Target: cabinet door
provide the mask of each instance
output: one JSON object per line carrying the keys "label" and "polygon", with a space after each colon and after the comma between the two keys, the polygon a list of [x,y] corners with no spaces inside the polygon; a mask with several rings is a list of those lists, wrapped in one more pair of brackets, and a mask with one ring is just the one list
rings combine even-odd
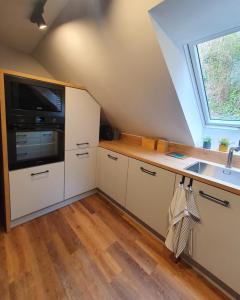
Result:
{"label": "cabinet door", "polygon": [[122,155],[114,152],[99,148],[98,153],[98,181],[97,179],[98,186],[101,190],[113,199],[123,206],[125,206],[126,189],[127,181],[128,161],[128,157]]}
{"label": "cabinet door", "polygon": [[96,148],[87,149],[68,151],[65,152],[65,200],[70,198],[91,190],[96,188]]}
{"label": "cabinet door", "polygon": [[10,190],[11,212],[11,219],[13,220],[31,213],[50,206],[64,200],[64,162],[23,169],[21,170],[12,171],[9,173],[10,183]]}
{"label": "cabinet door", "polygon": [[129,163],[128,180],[127,187],[126,208],[136,216],[160,234],[165,237],[166,235],[168,224],[168,209],[172,199],[175,181],[175,174],[148,164],[143,163],[130,158]]}
{"label": "cabinet door", "polygon": [[[239,257],[240,251],[240,240],[239,236],[240,220],[240,196],[235,195],[225,191],[198,182],[194,182],[193,187],[194,194],[199,208],[201,220],[201,224],[197,224],[194,229],[193,242],[193,256],[194,260],[204,267],[221,280],[240,294],[240,261]],[[226,200],[230,202],[230,207],[225,207],[206,198],[206,195],[202,196],[200,192],[201,191],[208,196],[216,198],[220,200]]]}
{"label": "cabinet door", "polygon": [[100,112],[100,107],[94,99],[85,91],[78,89],[70,88],[66,87],[65,112],[65,150],[72,150],[82,148],[93,147],[97,147],[99,139]]}

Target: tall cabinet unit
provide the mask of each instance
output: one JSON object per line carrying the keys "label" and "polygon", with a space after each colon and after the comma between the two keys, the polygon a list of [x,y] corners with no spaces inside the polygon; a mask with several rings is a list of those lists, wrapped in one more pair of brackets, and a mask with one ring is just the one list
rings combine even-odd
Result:
{"label": "tall cabinet unit", "polygon": [[73,197],[96,188],[96,172],[97,150],[99,139],[100,113],[100,107],[97,102],[93,99],[87,91],[66,87],[65,104],[65,199],[69,199]]}

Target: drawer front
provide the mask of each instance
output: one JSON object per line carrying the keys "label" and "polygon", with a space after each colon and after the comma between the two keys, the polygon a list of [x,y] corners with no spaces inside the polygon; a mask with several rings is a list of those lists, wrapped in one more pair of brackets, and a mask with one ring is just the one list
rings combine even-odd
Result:
{"label": "drawer front", "polygon": [[98,154],[98,187],[105,193],[113,199],[123,206],[125,206],[126,189],[127,181],[128,161],[128,157],[122,155],[99,147]]}
{"label": "drawer front", "polygon": [[18,218],[39,210],[50,206],[64,200],[64,161],[59,163],[51,164],[42,166],[13,171],[9,172],[10,186],[11,216],[11,220],[14,220]]}
{"label": "drawer front", "polygon": [[65,200],[70,198],[91,190],[96,188],[96,148],[90,148],[86,149],[67,151],[65,153]]}
{"label": "drawer front", "polygon": [[166,236],[166,233],[168,225],[168,210],[173,196],[175,180],[175,174],[142,162],[130,158],[129,164],[126,205],[127,209],[144,222],[163,236]]}

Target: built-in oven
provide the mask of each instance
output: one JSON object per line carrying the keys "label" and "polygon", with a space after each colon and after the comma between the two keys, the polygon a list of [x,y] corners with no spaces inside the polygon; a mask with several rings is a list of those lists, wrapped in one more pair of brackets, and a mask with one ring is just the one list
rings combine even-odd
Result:
{"label": "built-in oven", "polygon": [[45,83],[40,81],[30,80],[13,76],[5,76],[6,103],[7,121],[8,157],[10,170],[14,170],[51,163],[59,162],[64,160],[64,103],[65,89],[61,86]]}
{"label": "built-in oven", "polygon": [[9,169],[12,170],[20,169],[28,167],[57,162],[64,160],[64,130],[56,127],[43,127],[39,127],[29,128],[15,128],[8,130],[8,149]]}

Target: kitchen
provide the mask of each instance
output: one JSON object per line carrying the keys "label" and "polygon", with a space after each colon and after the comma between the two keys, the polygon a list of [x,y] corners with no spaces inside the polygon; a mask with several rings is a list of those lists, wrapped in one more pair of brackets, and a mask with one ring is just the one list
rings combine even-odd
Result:
{"label": "kitchen", "polygon": [[[194,61],[197,48],[199,63],[203,72],[216,72],[216,68],[209,68],[210,56],[216,51],[214,41],[222,52],[228,50],[228,57],[235,63],[234,41],[238,41],[237,3],[227,9],[226,1],[200,4],[189,1],[182,5],[170,0],[162,2],[150,0],[144,3],[121,1],[85,1],[67,0],[29,1],[19,6],[12,0],[7,3],[1,2],[0,77],[1,158],[1,222],[0,245],[1,277],[0,291],[3,299],[240,299],[240,266],[239,262],[240,242],[238,236],[240,205],[240,175],[238,106],[230,110],[227,97],[220,107],[209,100],[212,90],[219,88],[216,81],[201,85],[198,70],[189,60]],[[189,10],[203,14],[204,20],[184,18]],[[238,75],[233,67],[223,70],[233,78]],[[206,14],[212,4],[217,9],[213,17]],[[206,108],[203,103],[200,86],[205,89]],[[11,10],[16,14],[16,24],[8,17]],[[201,25],[192,30],[189,25],[199,21]],[[234,89],[230,101],[237,101],[237,93]],[[178,53],[180,37],[184,45]],[[203,26],[205,21],[212,25],[207,28]],[[181,220],[177,214],[177,209],[181,209]],[[220,23],[217,17],[219,13],[223,16]],[[9,32],[3,27],[9,23]],[[230,21],[227,16],[234,11]],[[197,101],[196,88],[200,94]],[[222,61],[219,54],[219,69]],[[136,18],[131,14],[137,10]],[[181,25],[183,30],[176,30]]]}

